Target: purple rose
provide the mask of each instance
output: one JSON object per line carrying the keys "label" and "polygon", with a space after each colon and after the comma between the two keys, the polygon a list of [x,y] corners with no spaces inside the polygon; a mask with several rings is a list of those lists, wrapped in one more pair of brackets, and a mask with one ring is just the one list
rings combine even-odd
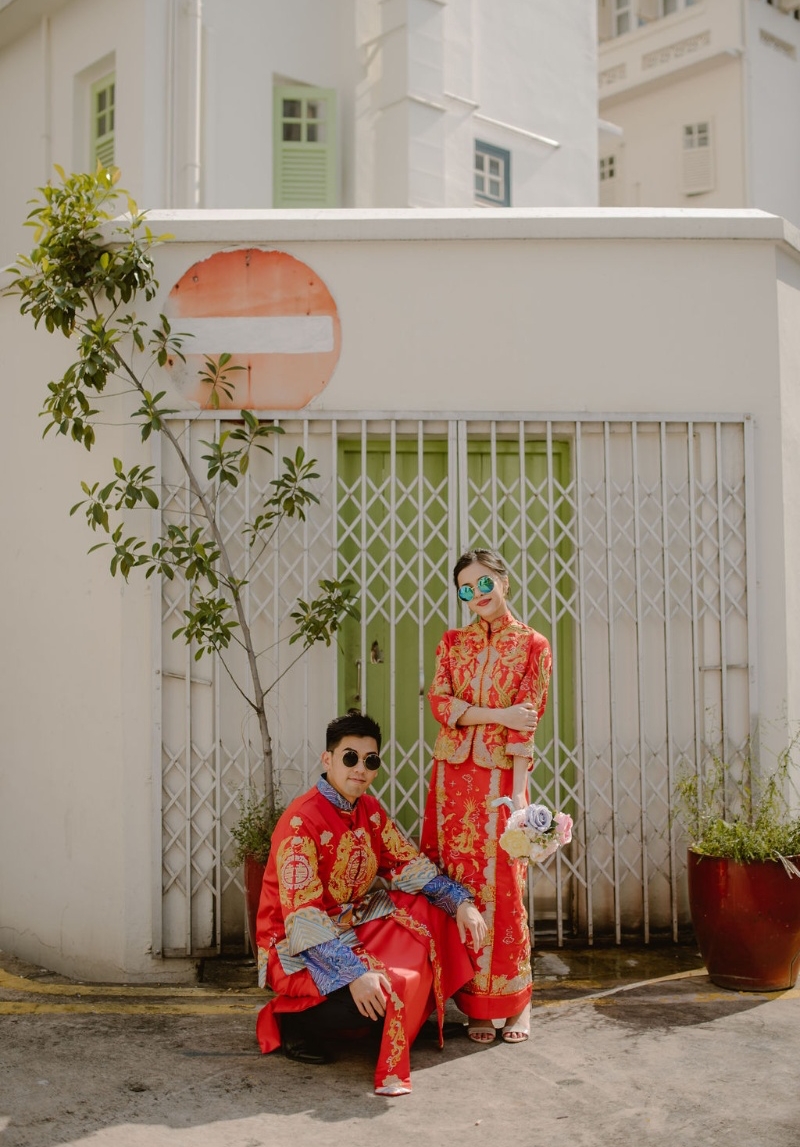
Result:
{"label": "purple rose", "polygon": [[533,830],[538,833],[544,833],[549,829],[552,823],[552,813],[546,807],[533,804],[526,809],[525,822],[525,826]]}

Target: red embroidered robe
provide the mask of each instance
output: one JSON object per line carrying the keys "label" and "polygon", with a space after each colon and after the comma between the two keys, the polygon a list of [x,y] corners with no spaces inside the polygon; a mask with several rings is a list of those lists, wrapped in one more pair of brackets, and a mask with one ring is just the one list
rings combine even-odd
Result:
{"label": "red embroidered robe", "polygon": [[[392,982],[375,1076],[375,1089],[401,1087],[410,1090],[410,1047],[431,1011],[437,1009],[441,1043],[444,1000],[472,976],[472,964],[452,918],[417,893],[439,873],[402,835],[374,797],[364,793],[350,810],[338,808],[315,787],[291,803],[277,825],[264,877],[258,915],[257,934],[260,983],[266,980],[278,995],[258,1014],[257,1033],[262,1051],[269,1052],[281,1045],[277,1014],[313,1007],[324,1000],[300,954],[335,938],[351,947],[367,970],[382,970]],[[382,877],[391,884],[391,891],[370,889],[376,877]]]}
{"label": "red embroidered robe", "polygon": [[530,939],[524,897],[527,865],[498,853],[498,843],[509,814],[505,807],[492,807],[496,798],[512,795],[514,757],[526,758],[533,767],[534,734],[511,730],[497,723],[459,727],[456,720],[471,706],[502,708],[530,701],[540,717],[546,706],[551,666],[550,646],[544,637],[507,614],[490,625],[480,618],[465,628],[446,632],[437,649],[435,674],[428,696],[434,716],[442,724],[434,748],[434,760],[420,847],[449,876],[472,892],[487,924],[488,933],[473,980],[454,996],[458,1006],[474,1019],[510,1018],[524,1008],[531,995]]}

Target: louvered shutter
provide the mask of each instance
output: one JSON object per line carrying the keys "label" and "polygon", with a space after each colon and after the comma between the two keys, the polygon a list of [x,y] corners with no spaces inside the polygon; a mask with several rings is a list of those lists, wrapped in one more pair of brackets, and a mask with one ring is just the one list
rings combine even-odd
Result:
{"label": "louvered shutter", "polygon": [[91,128],[90,132],[91,150],[91,169],[95,169],[98,163],[104,167],[113,166],[115,155],[115,74],[111,73],[91,86]]}
{"label": "louvered shutter", "polygon": [[685,126],[683,136],[683,188],[683,193],[688,196],[714,191],[715,185],[714,156],[712,128],[710,121],[697,124]]}
{"label": "louvered shutter", "polygon": [[275,86],[273,96],[273,206],[277,208],[306,207],[333,207],[338,205],[336,130],[336,92],[331,89],[318,89],[302,86]]}

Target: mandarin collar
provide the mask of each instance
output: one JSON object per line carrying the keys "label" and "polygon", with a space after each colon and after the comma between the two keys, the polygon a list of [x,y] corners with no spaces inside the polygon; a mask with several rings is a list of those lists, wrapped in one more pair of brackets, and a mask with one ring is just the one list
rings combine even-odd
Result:
{"label": "mandarin collar", "polygon": [[494,635],[508,627],[514,620],[513,616],[510,611],[506,610],[506,612],[492,622],[490,622],[482,618],[477,618],[478,624],[483,632],[488,636]]}
{"label": "mandarin collar", "polygon": [[345,812],[353,812],[357,804],[357,800],[352,803],[342,796],[327,780],[327,774],[322,774],[318,780],[316,786],[321,794],[332,804],[338,809]]}

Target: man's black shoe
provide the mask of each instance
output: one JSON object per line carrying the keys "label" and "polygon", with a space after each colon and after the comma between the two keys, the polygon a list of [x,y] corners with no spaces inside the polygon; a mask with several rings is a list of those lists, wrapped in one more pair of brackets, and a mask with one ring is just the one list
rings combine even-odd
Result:
{"label": "man's black shoe", "polygon": [[281,1017],[281,1037],[283,1050],[287,1058],[310,1065],[320,1065],[331,1062],[333,1058],[329,1050],[319,1038],[318,1033],[314,1028],[309,1029],[308,1018],[302,1014],[287,1013]]}
{"label": "man's black shoe", "polygon": [[310,1065],[321,1065],[332,1062],[333,1056],[320,1045],[313,1045],[301,1038],[289,1037],[283,1039],[282,1044],[283,1051],[287,1058]]}

